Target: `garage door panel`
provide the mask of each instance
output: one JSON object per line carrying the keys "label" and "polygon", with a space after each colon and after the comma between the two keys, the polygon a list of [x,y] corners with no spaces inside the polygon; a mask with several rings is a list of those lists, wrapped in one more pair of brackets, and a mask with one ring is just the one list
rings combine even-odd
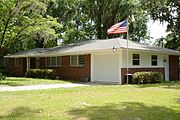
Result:
{"label": "garage door panel", "polygon": [[112,82],[118,82],[119,80],[119,67],[118,63],[119,63],[118,59],[118,55],[116,54],[110,54],[108,55],[94,55],[93,60],[93,70],[92,68],[93,76],[93,81],[97,81]]}

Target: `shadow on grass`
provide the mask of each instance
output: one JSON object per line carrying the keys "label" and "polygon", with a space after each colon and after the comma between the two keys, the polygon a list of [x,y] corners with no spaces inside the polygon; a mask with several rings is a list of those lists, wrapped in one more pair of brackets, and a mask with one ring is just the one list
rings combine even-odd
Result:
{"label": "shadow on grass", "polygon": [[180,89],[180,81],[172,81],[168,82],[161,83],[151,84],[143,84],[137,85],[138,88],[142,88],[153,87],[157,87],[169,89]]}
{"label": "shadow on grass", "polygon": [[10,119],[11,120],[16,119],[31,118],[35,118],[37,114],[41,112],[41,110],[40,109],[36,109],[34,110],[27,107],[18,107],[14,108],[13,110],[11,110],[9,114],[2,116],[4,115],[0,115],[0,119],[5,119],[3,120]]}
{"label": "shadow on grass", "polygon": [[71,119],[76,120],[117,120],[166,120],[179,120],[180,116],[180,113],[177,111],[161,106],[147,106],[142,103],[132,102],[125,102],[121,104],[109,104],[105,106],[94,106],[82,108],[79,108],[73,109],[68,112],[71,117],[72,115]]}

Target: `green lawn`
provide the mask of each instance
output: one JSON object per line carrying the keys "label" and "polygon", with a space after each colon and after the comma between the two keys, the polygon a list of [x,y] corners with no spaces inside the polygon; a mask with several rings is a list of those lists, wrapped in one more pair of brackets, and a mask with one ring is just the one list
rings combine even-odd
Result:
{"label": "green lawn", "polygon": [[6,77],[8,78],[4,81],[0,81],[0,86],[2,85],[15,86],[19,86],[30,85],[45,84],[52,84],[65,83],[76,82],[74,81],[70,81],[56,80],[41,79],[30,78],[16,77]]}
{"label": "green lawn", "polygon": [[0,92],[0,119],[5,120],[45,120],[107,120],[180,120],[180,82],[176,83],[168,83],[149,85],[98,85],[87,87],[74,88],[62,89],[55,89],[32,91],[5,92]]}

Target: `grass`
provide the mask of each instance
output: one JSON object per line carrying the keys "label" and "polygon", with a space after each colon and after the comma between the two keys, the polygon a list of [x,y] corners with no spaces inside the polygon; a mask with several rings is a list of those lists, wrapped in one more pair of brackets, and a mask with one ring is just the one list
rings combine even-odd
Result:
{"label": "grass", "polygon": [[76,82],[74,81],[70,81],[56,80],[42,79],[29,78],[17,77],[7,77],[5,81],[0,81],[0,87],[1,85],[16,86],[21,86],[30,85],[45,84],[52,84],[65,83]]}
{"label": "grass", "polygon": [[169,83],[146,85],[96,85],[88,87],[73,88],[65,89],[52,89],[46,90],[28,91],[6,92],[0,92],[0,119],[5,120],[34,120],[32,119],[41,120],[43,119],[48,120],[179,120],[180,116],[180,83],[179,82],[175,83]]}

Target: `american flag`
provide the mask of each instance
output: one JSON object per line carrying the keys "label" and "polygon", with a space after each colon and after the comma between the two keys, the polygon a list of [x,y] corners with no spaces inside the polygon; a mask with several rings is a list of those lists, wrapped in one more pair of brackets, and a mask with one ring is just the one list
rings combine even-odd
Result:
{"label": "american flag", "polygon": [[128,32],[128,24],[127,20],[124,20],[124,21],[117,23],[109,28],[107,31],[107,34],[113,34],[124,33]]}

